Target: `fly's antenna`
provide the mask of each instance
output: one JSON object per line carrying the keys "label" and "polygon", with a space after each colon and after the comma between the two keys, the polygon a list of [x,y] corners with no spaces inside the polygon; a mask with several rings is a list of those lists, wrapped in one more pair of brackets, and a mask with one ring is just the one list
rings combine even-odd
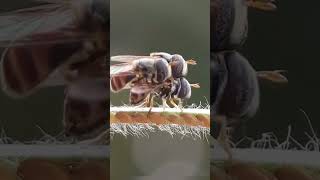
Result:
{"label": "fly's antenna", "polygon": [[186,63],[192,65],[197,65],[197,62],[195,60],[191,59],[189,60],[187,60]]}
{"label": "fly's antenna", "polygon": [[200,87],[199,83],[193,83],[195,84],[190,84],[191,87],[196,88],[200,88]]}

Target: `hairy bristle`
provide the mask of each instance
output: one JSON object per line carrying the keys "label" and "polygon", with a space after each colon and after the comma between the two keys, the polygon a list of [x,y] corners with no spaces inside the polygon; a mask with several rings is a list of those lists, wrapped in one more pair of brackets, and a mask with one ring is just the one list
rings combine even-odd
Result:
{"label": "hairy bristle", "polygon": [[110,120],[110,124],[121,123],[135,124],[136,123],[144,123],[156,125],[162,125],[171,124],[191,126],[197,127],[210,128],[210,119],[209,110],[189,109],[183,110],[182,113],[179,109],[174,111],[173,110],[167,111],[160,111],[163,109],[158,108],[154,108],[152,112],[148,113],[149,108],[129,108],[125,107],[123,110],[111,108]]}

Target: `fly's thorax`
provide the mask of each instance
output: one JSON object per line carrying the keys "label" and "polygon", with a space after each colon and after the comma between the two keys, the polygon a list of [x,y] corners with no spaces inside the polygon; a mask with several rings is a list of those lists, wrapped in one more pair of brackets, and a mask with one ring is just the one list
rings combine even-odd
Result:
{"label": "fly's thorax", "polygon": [[170,77],[171,77],[171,70],[169,64],[166,60],[161,58],[157,59],[144,58],[134,62],[135,71],[138,73],[141,78],[143,78],[147,79],[148,82],[161,83],[163,82]]}
{"label": "fly's thorax", "polygon": [[171,67],[172,71],[172,77],[174,78],[178,78],[186,76],[187,72],[188,72],[187,65],[186,61],[185,60],[181,55],[175,54],[173,54],[171,59],[170,62]]}
{"label": "fly's thorax", "polygon": [[154,66],[155,62],[153,59],[151,59],[147,58],[143,58],[133,62],[133,64],[135,68],[136,69],[142,72],[147,73],[151,73],[155,72],[155,67],[154,69],[155,65]]}
{"label": "fly's thorax", "polygon": [[179,78],[181,79],[178,79],[174,85],[175,87],[173,88],[175,88],[173,93],[172,94],[174,98],[187,99],[189,99],[191,96],[191,87],[188,81],[184,78]]}

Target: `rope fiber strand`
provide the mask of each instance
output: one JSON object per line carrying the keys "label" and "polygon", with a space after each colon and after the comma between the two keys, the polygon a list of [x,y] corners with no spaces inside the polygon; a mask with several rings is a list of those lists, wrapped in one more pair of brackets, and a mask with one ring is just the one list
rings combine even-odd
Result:
{"label": "rope fiber strand", "polygon": [[152,108],[152,110],[149,114],[149,108],[125,107],[110,107],[110,125],[111,129],[110,134],[112,139],[114,133],[119,133],[125,136],[129,135],[138,136],[136,137],[144,136],[148,136],[148,133],[152,132],[161,131],[165,131],[169,133],[172,137],[176,134],[184,135],[182,137],[190,137],[195,139],[200,138],[200,139],[204,138],[206,139],[210,132],[210,109],[183,109],[182,113],[180,109],[172,108]]}

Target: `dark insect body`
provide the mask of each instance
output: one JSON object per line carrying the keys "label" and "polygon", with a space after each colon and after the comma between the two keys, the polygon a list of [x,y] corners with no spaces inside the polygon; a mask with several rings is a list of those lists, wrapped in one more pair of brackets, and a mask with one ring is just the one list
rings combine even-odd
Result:
{"label": "dark insect body", "polygon": [[194,65],[197,63],[193,60],[185,60],[182,56],[177,54],[171,55],[167,53],[161,52],[155,52],[147,56],[141,56],[125,55],[115,56],[111,57],[111,61],[119,63],[117,64],[111,65],[110,72],[110,76],[111,90],[114,92],[118,92],[124,89],[129,89],[134,83],[139,81],[144,80],[148,83],[156,84],[160,84],[171,78],[174,79],[180,78],[186,76],[188,71],[188,64]]}
{"label": "dark insect body", "polygon": [[235,130],[242,130],[246,121],[254,117],[259,107],[260,101],[259,79],[263,79],[278,83],[287,83],[288,79],[281,74],[282,70],[268,71],[256,71],[250,64],[246,58],[236,51],[223,51],[211,55],[211,97],[210,95],[211,103],[211,116],[213,120],[211,124],[211,135],[221,142],[227,152],[231,155],[227,142],[227,127],[232,125],[232,129],[237,132],[233,132],[233,136],[235,139],[243,137],[245,132],[238,131]]}
{"label": "dark insect body", "polygon": [[[238,53],[234,51],[228,51],[214,55],[212,64],[211,75],[212,91],[217,93],[211,95],[211,97],[214,103],[212,105],[212,116],[221,115],[226,116],[228,122],[233,119],[239,122],[253,117],[257,110],[259,105],[259,86],[256,72],[246,59]],[[213,136],[217,138],[217,134]]]}
{"label": "dark insect body", "polygon": [[[237,52],[245,42],[248,36],[248,7],[251,7],[267,11],[271,11],[276,9],[274,0],[211,0],[211,20],[210,24],[211,30],[210,48],[211,54],[211,115],[212,119],[211,124],[211,135],[218,140],[228,154],[229,159],[232,159],[232,156],[228,140],[227,127],[232,126],[233,130],[239,130],[240,125],[244,125],[245,121],[253,117],[256,113],[259,107],[259,88],[258,79],[264,79],[279,83],[287,83],[287,79],[281,74],[284,70],[266,71],[256,71],[245,58]],[[241,134],[233,134],[234,138]]]}
{"label": "dark insect body", "polygon": [[111,66],[111,78],[110,76],[111,90],[114,92],[118,92],[123,89],[130,88],[131,84],[144,78],[148,83],[161,83],[171,77],[171,69],[168,62],[165,59],[156,57],[158,58],[143,58],[137,59],[129,63],[122,63]]}

